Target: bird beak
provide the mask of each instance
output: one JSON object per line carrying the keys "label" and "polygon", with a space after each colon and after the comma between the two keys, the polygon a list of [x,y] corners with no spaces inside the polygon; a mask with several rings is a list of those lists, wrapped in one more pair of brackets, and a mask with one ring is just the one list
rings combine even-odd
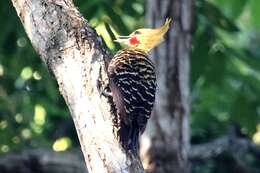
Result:
{"label": "bird beak", "polygon": [[113,41],[120,43],[127,44],[129,39],[130,39],[130,36],[118,36],[116,40]]}

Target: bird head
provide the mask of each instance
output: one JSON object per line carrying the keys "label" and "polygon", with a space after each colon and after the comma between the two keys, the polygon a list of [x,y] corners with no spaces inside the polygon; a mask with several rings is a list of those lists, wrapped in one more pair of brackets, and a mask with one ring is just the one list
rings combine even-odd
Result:
{"label": "bird head", "polygon": [[163,41],[163,37],[168,30],[171,22],[171,19],[167,18],[163,26],[154,29],[144,28],[138,29],[131,33],[130,35],[126,36],[118,36],[116,40],[114,41],[116,42],[124,44],[132,48],[136,48],[142,50],[146,52],[148,52],[162,41]]}

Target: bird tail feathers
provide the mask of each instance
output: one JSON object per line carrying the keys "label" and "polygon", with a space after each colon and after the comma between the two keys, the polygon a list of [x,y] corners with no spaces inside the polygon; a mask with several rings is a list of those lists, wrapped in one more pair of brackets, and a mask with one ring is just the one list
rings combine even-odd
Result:
{"label": "bird tail feathers", "polygon": [[140,131],[138,127],[137,125],[137,127],[133,125],[130,126],[125,124],[120,126],[122,127],[119,130],[120,141],[123,147],[126,151],[130,151],[136,156],[138,156],[139,152],[139,135]]}

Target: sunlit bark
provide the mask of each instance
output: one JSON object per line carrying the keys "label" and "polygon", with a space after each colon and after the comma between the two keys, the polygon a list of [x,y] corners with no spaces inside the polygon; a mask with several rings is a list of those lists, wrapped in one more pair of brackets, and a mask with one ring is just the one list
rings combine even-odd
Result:
{"label": "sunlit bark", "polygon": [[97,35],[94,29],[90,27],[86,20],[82,16],[73,4],[71,0],[12,0],[13,4],[29,38],[33,46],[54,75],[59,85],[59,89],[67,104],[73,118],[87,166],[90,173],[109,173],[113,172],[118,173],[129,172],[138,173],[143,172],[142,164],[138,158],[125,153],[119,143],[113,132],[113,114],[111,110],[112,101],[101,95],[102,90],[108,82],[105,67],[110,56],[108,52],[102,47],[101,40]]}

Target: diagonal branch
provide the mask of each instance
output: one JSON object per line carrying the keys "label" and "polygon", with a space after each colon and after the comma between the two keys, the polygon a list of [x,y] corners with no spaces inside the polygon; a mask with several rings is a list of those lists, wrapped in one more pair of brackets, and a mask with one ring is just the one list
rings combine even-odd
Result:
{"label": "diagonal branch", "polygon": [[59,89],[65,100],[68,106],[74,121],[77,131],[81,146],[89,172],[100,172],[104,173],[113,172],[143,172],[142,164],[139,159],[125,153],[122,149],[118,141],[113,132],[113,120],[112,101],[108,98],[101,95],[101,91],[108,83],[106,71],[105,67],[110,58],[110,54],[102,47],[101,40],[75,7],[71,0],[12,0],[13,4],[29,38],[34,48],[38,52],[42,59],[53,73],[59,85]]}
{"label": "diagonal branch", "polygon": [[36,149],[26,149],[19,152],[10,152],[6,154],[2,154],[0,157],[0,173],[11,173],[15,172],[24,173],[33,173],[37,172],[44,173],[82,173],[87,173],[85,165],[82,156],[79,152],[81,150],[75,150],[63,152],[55,152],[49,149],[40,148]]}
{"label": "diagonal branch", "polygon": [[225,154],[226,154],[230,155],[235,162],[239,168],[241,172],[251,172],[249,173],[259,172],[259,169],[254,167],[246,157],[249,153],[251,156],[251,161],[252,163],[252,158],[259,160],[260,156],[260,146],[255,144],[247,137],[242,133],[240,128],[237,124],[232,124],[229,130],[229,134],[220,138],[214,140],[210,142],[202,144],[197,144],[192,146],[189,155],[189,159],[192,161],[205,161],[209,159],[216,158]]}
{"label": "diagonal branch", "polygon": [[218,138],[212,141],[207,143],[199,144],[192,145],[189,155],[189,159],[192,160],[205,160],[216,157],[223,154],[227,152],[231,154],[234,158],[238,157],[240,155],[244,155],[247,153],[252,153],[258,159],[260,159],[260,146],[252,142],[246,135],[241,132],[241,130],[240,126],[236,124],[232,124],[229,129],[228,135]]}

